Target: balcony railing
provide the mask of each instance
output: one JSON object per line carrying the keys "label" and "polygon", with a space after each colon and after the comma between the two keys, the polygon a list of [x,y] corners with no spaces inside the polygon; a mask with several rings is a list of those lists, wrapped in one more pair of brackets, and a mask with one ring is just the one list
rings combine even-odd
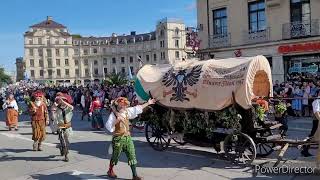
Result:
{"label": "balcony railing", "polygon": [[227,47],[231,45],[231,37],[230,33],[225,33],[227,34],[218,34],[210,36],[209,43],[210,48],[220,48]]}
{"label": "balcony railing", "polygon": [[251,32],[245,31],[244,34],[243,38],[244,38],[243,40],[246,44],[259,43],[265,42],[270,40],[270,29],[268,28],[266,29],[261,31]]}
{"label": "balcony railing", "polygon": [[319,19],[314,19],[316,20],[306,21],[302,21],[294,22],[283,24],[282,28],[283,34],[283,39],[288,39],[305,37],[316,36],[320,35],[319,32]]}

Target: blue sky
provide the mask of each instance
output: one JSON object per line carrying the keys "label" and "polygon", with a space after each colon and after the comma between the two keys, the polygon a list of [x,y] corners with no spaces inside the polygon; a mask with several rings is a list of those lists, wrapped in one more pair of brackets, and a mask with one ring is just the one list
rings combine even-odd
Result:
{"label": "blue sky", "polygon": [[196,26],[196,0],[1,0],[0,11],[0,64],[9,71],[15,70],[15,58],[23,55],[23,33],[29,29],[27,27],[45,20],[46,16],[52,16],[54,20],[68,27],[69,31],[73,34],[104,36],[110,35],[114,32],[120,34],[127,34],[131,31],[137,31],[137,33],[152,32],[155,28],[156,21],[165,17],[172,18],[178,18],[183,19],[187,26]]}

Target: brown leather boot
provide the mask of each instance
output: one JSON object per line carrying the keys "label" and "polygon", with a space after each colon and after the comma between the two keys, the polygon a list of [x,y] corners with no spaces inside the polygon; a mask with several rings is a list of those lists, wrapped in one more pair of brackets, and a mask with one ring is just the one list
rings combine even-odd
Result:
{"label": "brown leather boot", "polygon": [[38,145],[38,149],[36,150],[40,151],[43,151],[41,144],[41,142],[39,142]]}
{"label": "brown leather boot", "polygon": [[113,168],[111,171],[110,169],[107,173],[108,177],[113,178],[117,178],[117,175],[114,173]]}
{"label": "brown leather boot", "polygon": [[133,180],[142,180],[142,178],[138,176],[136,176],[131,179]]}

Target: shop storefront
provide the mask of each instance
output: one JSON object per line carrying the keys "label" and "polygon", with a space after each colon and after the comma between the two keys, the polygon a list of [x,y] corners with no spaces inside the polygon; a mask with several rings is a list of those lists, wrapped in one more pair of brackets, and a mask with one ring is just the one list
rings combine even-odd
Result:
{"label": "shop storefront", "polygon": [[290,76],[298,75],[296,74],[312,77],[316,77],[314,76],[320,75],[320,42],[314,42],[310,43],[303,43],[287,45],[283,45],[278,47],[278,52],[283,55],[284,71],[285,75]]}

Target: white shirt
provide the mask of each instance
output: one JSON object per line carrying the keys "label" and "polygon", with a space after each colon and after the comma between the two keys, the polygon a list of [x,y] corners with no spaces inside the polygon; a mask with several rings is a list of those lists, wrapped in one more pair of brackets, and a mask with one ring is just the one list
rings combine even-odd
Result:
{"label": "white shirt", "polygon": [[[137,117],[137,116],[143,112],[143,110],[141,106],[139,105],[136,106],[127,108],[126,111],[128,113],[128,117],[129,119],[133,119]],[[106,126],[107,130],[111,132],[111,133],[114,132],[115,128],[115,123],[117,119],[116,118],[113,112],[109,115],[108,121],[107,119]],[[125,114],[123,113],[119,114],[124,117],[125,117]]]}
{"label": "white shirt", "polygon": [[7,105],[7,103],[4,103],[3,105],[3,109],[10,108],[8,107],[13,107],[17,112],[18,110],[18,106],[16,101],[14,100],[12,101]]}
{"label": "white shirt", "polygon": [[317,99],[313,101],[312,105],[313,109],[313,113],[320,112],[320,99]]}

